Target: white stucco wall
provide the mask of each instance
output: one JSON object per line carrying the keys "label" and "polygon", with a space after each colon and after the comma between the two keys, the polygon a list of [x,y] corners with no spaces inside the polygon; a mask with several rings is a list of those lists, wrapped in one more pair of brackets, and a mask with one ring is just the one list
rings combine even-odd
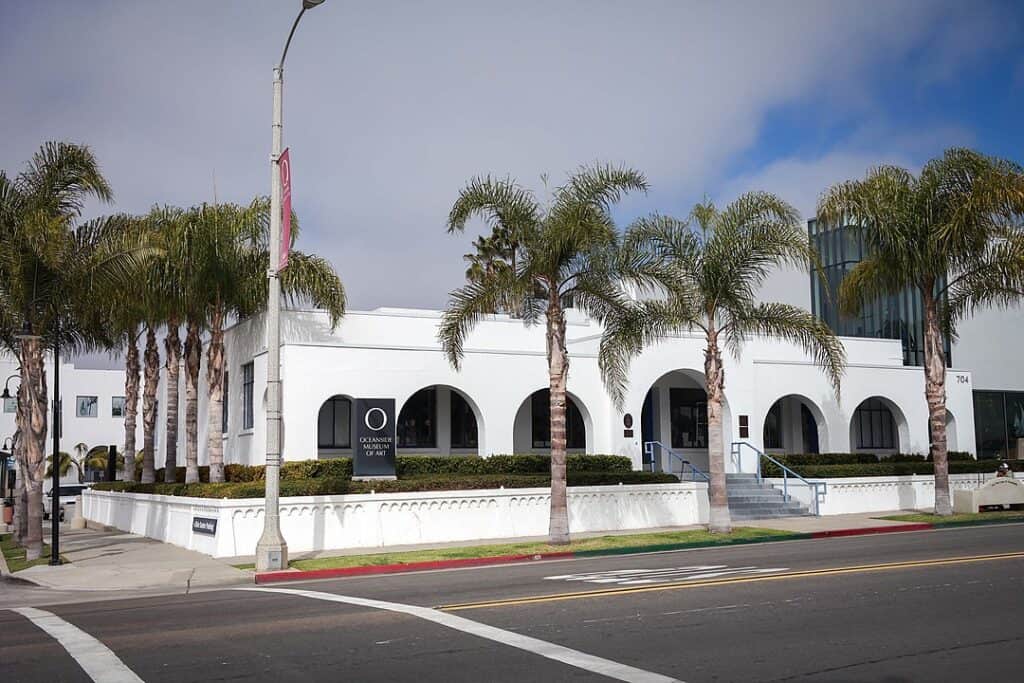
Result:
{"label": "white stucco wall", "polygon": [[[281,529],[291,552],[355,548],[382,548],[396,545],[543,536],[547,535],[551,499],[547,488],[297,497],[281,498]],[[253,555],[263,525],[263,499],[220,500],[95,491],[83,493],[83,516],[94,523],[149,537],[217,557]],[[572,487],[568,493],[570,531],[574,532],[626,530],[704,524],[708,517],[706,484],[683,483],[675,484]],[[192,532],[192,517],[218,519],[215,536]]]}

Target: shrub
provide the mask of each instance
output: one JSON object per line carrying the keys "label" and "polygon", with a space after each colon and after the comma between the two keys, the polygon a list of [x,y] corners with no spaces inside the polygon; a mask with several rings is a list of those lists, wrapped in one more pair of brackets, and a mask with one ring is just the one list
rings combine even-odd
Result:
{"label": "shrub", "polygon": [[[932,462],[922,461],[904,461],[884,462],[872,463],[837,464],[805,466],[794,470],[805,478],[820,478],[909,475],[913,474],[934,475],[934,466]],[[948,468],[950,474],[991,473],[996,470],[999,461],[989,460],[971,460],[951,460]],[[769,477],[782,477],[781,470],[769,462],[762,466],[763,475]],[[1024,462],[1010,461],[1009,466],[1016,472],[1024,472]]]}
{"label": "shrub", "polygon": [[[545,455],[528,454],[496,455],[485,458],[477,456],[425,456],[408,455],[398,456],[396,460],[396,473],[399,477],[435,474],[541,474],[550,473],[550,457]],[[566,471],[591,472],[632,472],[632,462],[628,457],[613,455],[575,455],[567,455]]]}
{"label": "shrub", "polygon": [[[547,474],[518,474],[426,475],[389,481],[355,481],[342,477],[292,478],[281,480],[280,491],[282,496],[300,496],[378,492],[402,492],[515,488],[546,487],[550,485],[550,478]],[[265,491],[264,481],[260,480],[217,483],[176,484],[141,484],[129,482],[105,482],[96,484],[95,489],[102,490],[207,498],[263,498]],[[676,477],[667,473],[627,472],[597,472],[575,471],[568,474],[568,486],[674,483],[679,482]]]}

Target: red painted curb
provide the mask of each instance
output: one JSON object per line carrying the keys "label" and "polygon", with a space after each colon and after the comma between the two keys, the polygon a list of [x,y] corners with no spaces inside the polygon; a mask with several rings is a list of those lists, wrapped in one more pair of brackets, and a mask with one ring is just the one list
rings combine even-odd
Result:
{"label": "red painted curb", "polygon": [[259,573],[254,576],[257,584],[352,576],[397,573],[514,563],[552,559],[564,559],[573,557],[574,553],[569,551],[538,554],[511,555],[476,558],[467,558],[386,565],[379,565],[311,570],[293,570]]}
{"label": "red painted curb", "polygon": [[811,537],[815,539],[820,538],[839,537],[863,535],[888,533],[929,530],[934,528],[934,525],[930,523],[908,523],[905,524],[871,527],[844,529],[827,531],[812,532]]}

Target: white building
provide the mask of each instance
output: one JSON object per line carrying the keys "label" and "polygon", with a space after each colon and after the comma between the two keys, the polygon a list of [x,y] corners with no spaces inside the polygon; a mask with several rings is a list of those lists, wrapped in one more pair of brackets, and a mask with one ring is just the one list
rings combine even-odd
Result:
{"label": "white building", "polygon": [[[467,340],[462,369],[452,369],[436,339],[439,311],[381,309],[367,312],[350,312],[333,332],[324,312],[290,310],[283,315],[281,357],[285,460],[323,458],[349,454],[352,440],[351,401],[355,398],[395,398],[397,408],[399,453],[416,454],[548,452],[544,327],[524,327],[521,321],[498,315],[483,321]],[[794,346],[766,339],[749,339],[739,359],[726,356],[726,443],[745,441],[757,448],[793,452],[928,452],[927,414],[921,368],[904,366],[900,340],[843,338],[849,362],[838,399],[821,371]],[[702,468],[707,468],[706,420],[704,411],[703,340],[697,336],[679,336],[646,350],[632,365],[630,388],[623,409],[617,409],[603,388],[596,362],[601,327],[585,318],[571,317],[567,326],[570,367],[568,385],[572,405],[568,431],[571,450],[628,455],[639,469],[645,441],[660,441]],[[225,452],[227,462],[262,463],[264,453],[266,358],[262,318],[253,318],[228,329],[226,338],[229,377]],[[971,370],[952,368],[948,380],[950,449],[975,452]],[[752,467],[752,451],[747,452],[748,463],[729,462],[730,470]],[[626,437],[625,414],[635,419],[632,435]]]}
{"label": "white building", "polygon": [[[61,451],[74,454],[76,445],[83,443],[89,448],[113,444],[122,450],[125,437],[124,414],[124,371],[77,368],[73,363],[61,362],[60,378],[62,402],[63,429],[59,443]],[[20,380],[17,361],[8,354],[0,357],[0,373],[11,397],[3,400],[0,409],[0,449],[5,450],[15,431],[16,396]],[[53,399],[53,365],[51,356],[45,363],[48,404]],[[136,443],[140,449],[142,445],[141,410],[136,427]],[[64,482],[77,481],[77,475],[72,471],[64,478]],[[52,426],[52,408],[48,405],[47,424]],[[46,442],[47,454],[53,449],[49,435]],[[158,432],[158,446],[162,437]]]}

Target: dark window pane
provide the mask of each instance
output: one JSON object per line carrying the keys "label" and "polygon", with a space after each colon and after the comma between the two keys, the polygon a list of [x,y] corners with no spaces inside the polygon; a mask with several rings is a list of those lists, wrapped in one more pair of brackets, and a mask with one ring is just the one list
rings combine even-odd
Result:
{"label": "dark window pane", "polygon": [[242,366],[243,376],[243,429],[253,429],[254,421],[254,363],[249,363]]}
{"label": "dark window pane", "polygon": [[451,418],[450,422],[451,446],[455,448],[476,448],[478,444],[478,431],[476,417],[467,401],[455,391],[450,391],[450,412]]}
{"label": "dark window pane", "polygon": [[976,391],[973,396],[974,404],[977,454],[979,458],[1005,458],[1008,450],[1007,429],[1007,416],[1004,403],[1004,394],[1000,392],[990,392]]}
{"label": "dark window pane", "polygon": [[781,409],[781,401],[777,401],[771,408],[766,417],[763,433],[764,447],[767,449],[782,449],[781,426],[782,422]]}
{"label": "dark window pane", "polygon": [[673,448],[707,448],[707,410],[706,395],[704,391],[700,389],[670,388],[670,406],[671,444]]}
{"label": "dark window pane", "polygon": [[[548,389],[536,391],[531,397],[531,403],[532,447],[538,449],[550,448],[550,393]],[[572,398],[567,396],[566,409],[566,427],[567,449],[586,449],[585,425],[581,413]]]}
{"label": "dark window pane", "polygon": [[318,415],[318,448],[349,448],[351,444],[350,422],[351,414],[351,402],[347,398],[336,396],[324,402]]}
{"label": "dark window pane", "polygon": [[397,429],[398,447],[407,448],[436,448],[436,387],[429,387],[416,392],[406,403],[399,414]]}
{"label": "dark window pane", "polygon": [[222,433],[228,433],[228,424],[230,396],[229,385],[229,372],[225,371],[223,376],[222,387],[222,426],[221,424]]}

